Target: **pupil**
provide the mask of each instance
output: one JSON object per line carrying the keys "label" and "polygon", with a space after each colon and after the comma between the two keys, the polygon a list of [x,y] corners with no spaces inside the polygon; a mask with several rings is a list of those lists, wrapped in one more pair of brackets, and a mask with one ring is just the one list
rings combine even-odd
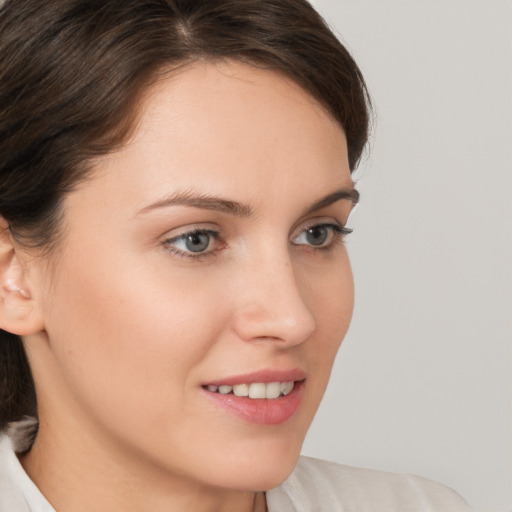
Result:
{"label": "pupil", "polygon": [[325,243],[328,237],[328,231],[326,227],[322,226],[316,226],[308,229],[306,237],[308,241],[311,245],[321,245]]}
{"label": "pupil", "polygon": [[203,251],[207,249],[209,245],[209,235],[205,233],[193,233],[188,235],[186,241],[186,246],[188,251],[195,252],[199,252]]}

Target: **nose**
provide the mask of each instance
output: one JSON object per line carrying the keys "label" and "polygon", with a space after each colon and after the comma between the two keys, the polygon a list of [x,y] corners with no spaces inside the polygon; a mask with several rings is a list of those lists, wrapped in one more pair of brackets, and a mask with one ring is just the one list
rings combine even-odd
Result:
{"label": "nose", "polygon": [[235,292],[236,300],[235,309],[232,320],[232,328],[240,338],[246,341],[269,340],[277,343],[284,348],[300,344],[310,337],[316,328],[316,319],[304,300],[305,289],[301,290],[288,254],[279,258],[273,255],[259,259],[241,272],[241,276],[237,279]]}

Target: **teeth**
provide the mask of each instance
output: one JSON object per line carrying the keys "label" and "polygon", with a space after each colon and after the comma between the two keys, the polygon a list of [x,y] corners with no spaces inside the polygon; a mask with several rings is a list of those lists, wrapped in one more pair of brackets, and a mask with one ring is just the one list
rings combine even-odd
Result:
{"label": "teeth", "polygon": [[295,382],[291,381],[289,382],[254,383],[248,384],[240,384],[232,386],[228,385],[223,385],[219,386],[211,385],[206,386],[206,389],[211,392],[218,393],[226,395],[231,393],[239,397],[248,397],[252,399],[276,399],[282,396],[288,395],[294,388]]}
{"label": "teeth", "polygon": [[249,386],[246,384],[239,384],[241,385],[237,385],[233,386],[233,394],[240,397],[245,397],[249,396]]}
{"label": "teeth", "polygon": [[264,396],[268,399],[273,399],[278,398],[281,393],[280,387],[280,383],[278,382],[274,382],[272,383],[268,383],[266,386],[266,396]]}
{"label": "teeth", "polygon": [[293,390],[294,386],[294,382],[284,382],[286,383],[281,383],[281,391],[285,397],[287,395]]}
{"label": "teeth", "polygon": [[261,399],[266,397],[266,385],[263,383],[253,383],[249,385],[249,397],[253,399]]}

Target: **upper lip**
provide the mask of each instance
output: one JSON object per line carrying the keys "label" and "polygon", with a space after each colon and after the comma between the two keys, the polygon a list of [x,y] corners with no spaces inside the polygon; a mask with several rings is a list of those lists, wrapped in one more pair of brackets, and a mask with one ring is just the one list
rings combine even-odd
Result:
{"label": "upper lip", "polygon": [[301,381],[307,378],[307,374],[303,370],[296,368],[292,369],[276,370],[269,369],[265,369],[245,374],[242,374],[214,380],[204,383],[203,386],[213,385],[218,386],[257,383],[284,382]]}

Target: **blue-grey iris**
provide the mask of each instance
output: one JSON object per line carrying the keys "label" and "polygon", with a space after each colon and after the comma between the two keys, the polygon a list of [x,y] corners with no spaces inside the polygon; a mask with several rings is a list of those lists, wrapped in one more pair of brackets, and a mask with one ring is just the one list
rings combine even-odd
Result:
{"label": "blue-grey iris", "polygon": [[320,225],[308,229],[306,233],[306,238],[308,242],[312,245],[320,245],[324,244],[327,240],[329,235],[329,227]]}
{"label": "blue-grey iris", "polygon": [[187,235],[186,240],[186,248],[191,252],[201,252],[207,249],[209,245],[210,241],[210,234],[203,232],[195,232]]}

